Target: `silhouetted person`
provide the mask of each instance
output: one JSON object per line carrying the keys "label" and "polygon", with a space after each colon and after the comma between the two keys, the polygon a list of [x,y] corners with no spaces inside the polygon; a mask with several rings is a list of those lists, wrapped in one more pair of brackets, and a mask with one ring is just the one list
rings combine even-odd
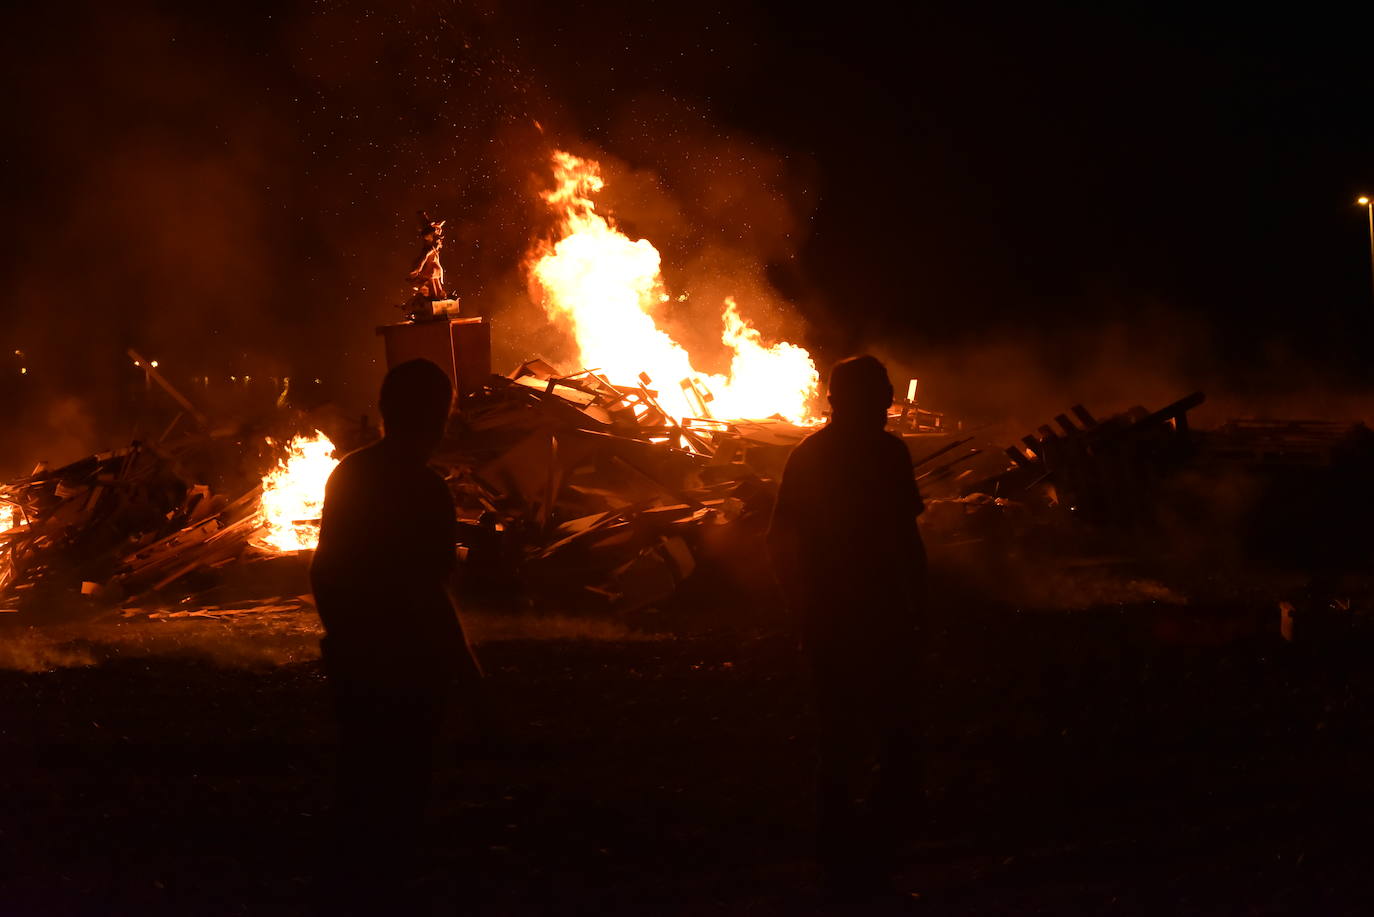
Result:
{"label": "silhouetted person", "polygon": [[336,900],[362,911],[375,905],[374,895],[395,905],[408,854],[420,831],[431,784],[434,746],[449,698],[464,686],[474,702],[479,674],[455,611],[450,586],[456,568],[454,507],[444,480],[425,464],[443,436],[454,392],[447,376],[431,361],[413,360],[392,368],[380,388],[383,439],[346,456],[333,472],[326,487],[319,544],[311,570],[312,585],[325,633],[321,645],[325,671],[335,703],[338,731],[336,834],[326,870]]}
{"label": "silhouetted person", "polygon": [[927,564],[916,521],[923,509],[906,446],[884,429],[893,391],[883,364],[869,355],[839,362],[830,376],[831,421],[795,447],[784,469],[768,539],[775,572],[792,613],[799,617],[803,648],[811,669],[813,713],[818,745],[817,789],[818,854],[828,881],[841,890],[879,889],[891,868],[899,828],[921,788],[916,752],[918,631]]}

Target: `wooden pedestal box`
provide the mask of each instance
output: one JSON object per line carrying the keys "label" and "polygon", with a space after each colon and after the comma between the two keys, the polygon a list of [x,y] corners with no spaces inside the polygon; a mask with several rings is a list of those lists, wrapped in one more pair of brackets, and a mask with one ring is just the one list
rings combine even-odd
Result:
{"label": "wooden pedestal box", "polygon": [[460,318],[415,322],[400,322],[380,326],[376,332],[384,338],[388,369],[414,358],[428,359],[440,366],[451,378],[459,397],[469,394],[485,383],[491,374],[491,343],[489,322],[482,318]]}

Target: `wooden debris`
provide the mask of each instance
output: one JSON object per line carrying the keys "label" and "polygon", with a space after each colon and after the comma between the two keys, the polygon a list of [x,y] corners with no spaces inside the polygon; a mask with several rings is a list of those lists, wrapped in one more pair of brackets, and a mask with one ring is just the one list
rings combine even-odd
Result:
{"label": "wooden debris", "polygon": [[1158,480],[1196,453],[1197,444],[1189,434],[1186,414],[1206,399],[1199,391],[1152,413],[1139,406],[1100,423],[1083,405],[1074,405],[1070,410],[1082,426],[1077,425],[1065,414],[1055,415],[1058,432],[1046,423],[1005,450],[1012,464],[1003,472],[967,486],[966,491],[1019,497],[1036,488],[1045,491],[1048,502],[1066,506],[1085,520],[1131,528],[1151,518],[1152,503]]}
{"label": "wooden debris", "polygon": [[[658,602],[694,568],[700,529],[750,518],[762,525],[772,504],[773,484],[790,449],[809,431],[776,419],[729,421],[706,416],[675,420],[662,409],[651,381],[644,376],[622,385],[594,368],[566,375],[544,359],[531,359],[463,403],[461,431],[447,442],[435,462],[445,471],[458,508],[464,545],[476,568],[498,559],[509,567],[506,578],[523,583],[537,598],[566,607],[568,601],[623,611]],[[702,386],[690,388],[704,416],[711,400]]]}

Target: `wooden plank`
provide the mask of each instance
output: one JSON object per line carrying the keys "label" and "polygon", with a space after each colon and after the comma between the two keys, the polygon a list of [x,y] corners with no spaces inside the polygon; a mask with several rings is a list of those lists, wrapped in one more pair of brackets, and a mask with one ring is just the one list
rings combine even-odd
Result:
{"label": "wooden plank", "polygon": [[713,454],[714,449],[705,439],[679,425],[662,409],[645,384],[640,386],[639,390],[642,396],[650,406],[661,414],[672,430],[691,446],[696,453],[709,457]]}
{"label": "wooden plank", "polygon": [[913,469],[916,468],[953,449],[966,444],[972,440],[972,436],[949,443],[931,452],[918,460],[913,460],[912,465]]}
{"label": "wooden plank", "polygon": [[150,362],[131,347],[126,352],[135,361],[135,365],[139,367],[185,410],[202,428],[208,428],[207,418],[202,414],[153,367]]}
{"label": "wooden plank", "polygon": [[964,455],[958,457],[940,465],[918,476],[916,480],[920,482],[928,478],[935,479],[942,477],[955,467],[981,454],[982,450],[975,449]]}
{"label": "wooden plank", "polygon": [[629,471],[637,478],[651,485],[672,498],[677,502],[690,505],[696,509],[703,505],[697,500],[663,482],[623,457],[619,455],[611,455],[610,462],[615,465]]}
{"label": "wooden plank", "polygon": [[586,392],[578,388],[564,384],[556,379],[543,380],[527,375],[514,379],[513,383],[542,394],[551,395],[582,407],[593,404],[597,400],[597,396]]}
{"label": "wooden plank", "polygon": [[1205,402],[1205,394],[1199,391],[1191,394],[1177,401],[1141,418],[1137,423],[1137,427],[1147,427],[1168,420],[1173,420]]}

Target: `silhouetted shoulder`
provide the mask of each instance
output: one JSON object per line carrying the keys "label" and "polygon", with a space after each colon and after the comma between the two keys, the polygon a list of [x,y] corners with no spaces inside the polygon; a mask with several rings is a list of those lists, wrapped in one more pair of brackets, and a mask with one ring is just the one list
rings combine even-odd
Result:
{"label": "silhouetted shoulder", "polygon": [[380,464],[380,442],[365,446],[346,455],[333,470],[326,483],[327,492],[346,488],[351,485],[356,485],[359,480],[377,472]]}
{"label": "silhouetted shoulder", "polygon": [[886,432],[882,432],[881,447],[885,455],[884,457],[893,464],[894,468],[900,469],[900,473],[906,476],[912,476],[913,472],[911,453],[906,444],[898,435]]}
{"label": "silhouetted shoulder", "polygon": [[455,526],[452,498],[442,478],[424,463],[381,442],[349,454],[337,465],[326,486],[320,537],[313,567],[317,576],[339,582],[388,580],[435,583],[454,564],[453,549]]}
{"label": "silhouetted shoulder", "polygon": [[884,430],[882,433],[882,438],[885,442],[885,446],[895,453],[908,458],[910,454],[905,443],[899,435]]}
{"label": "silhouetted shoulder", "polygon": [[345,478],[376,468],[381,464],[385,464],[388,457],[388,451],[381,440],[347,453],[335,469],[335,474],[341,474]]}
{"label": "silhouetted shoulder", "polygon": [[407,490],[414,489],[424,492],[428,496],[442,497],[444,501],[450,501],[447,486],[441,476],[426,464],[406,460],[386,447],[382,440],[350,453],[343,458],[331,474],[326,486],[327,492],[345,492],[355,487],[366,487],[373,492],[395,491],[403,487]]}

